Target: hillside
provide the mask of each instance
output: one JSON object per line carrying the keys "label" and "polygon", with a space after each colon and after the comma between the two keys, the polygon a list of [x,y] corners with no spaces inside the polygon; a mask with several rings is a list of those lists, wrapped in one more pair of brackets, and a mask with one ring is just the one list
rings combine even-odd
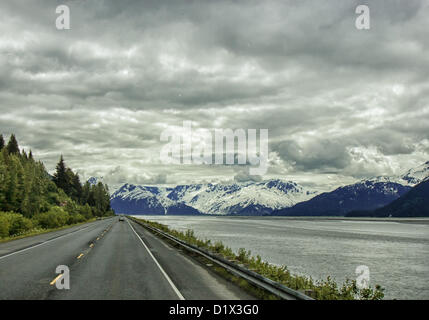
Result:
{"label": "hillside", "polygon": [[398,199],[383,207],[373,211],[369,211],[351,212],[346,216],[353,217],[365,216],[382,217],[429,217],[429,179],[425,179],[425,180],[413,188]]}
{"label": "hillside", "polygon": [[393,182],[366,181],[362,181],[355,184],[341,187],[336,190],[318,195],[307,201],[299,203],[292,207],[274,211],[271,215],[284,216],[342,216],[351,211],[358,210],[372,210],[383,206],[397,199],[402,195],[409,191],[410,187]]}

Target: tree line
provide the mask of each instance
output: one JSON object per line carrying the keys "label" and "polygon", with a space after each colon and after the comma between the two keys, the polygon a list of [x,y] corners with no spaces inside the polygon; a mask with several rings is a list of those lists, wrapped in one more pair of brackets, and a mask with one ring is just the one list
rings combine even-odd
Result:
{"label": "tree line", "polygon": [[88,182],[81,184],[79,175],[66,165],[63,156],[61,156],[53,176],[48,173],[42,162],[35,160],[31,151],[20,150],[16,137],[12,134],[6,145],[3,135],[0,135],[0,237],[5,237],[23,233],[36,228],[54,228],[69,224],[81,222],[98,217],[114,214],[110,207],[110,197],[107,185],[100,183],[92,185]]}

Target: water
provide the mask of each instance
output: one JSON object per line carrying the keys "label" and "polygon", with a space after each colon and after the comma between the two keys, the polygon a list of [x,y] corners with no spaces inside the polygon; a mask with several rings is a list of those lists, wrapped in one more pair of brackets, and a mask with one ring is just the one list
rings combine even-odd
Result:
{"label": "water", "polygon": [[368,265],[370,272],[370,285],[381,284],[385,289],[385,299],[429,299],[429,219],[408,219],[404,220],[382,219],[353,219],[321,218],[213,217],[159,216],[143,216],[144,219],[160,222],[178,230],[193,229],[198,237],[204,239],[219,240],[233,249],[246,248],[271,263],[287,266],[292,273],[310,276],[314,279],[325,279],[328,275],[341,283],[347,278],[356,279],[355,268],[360,265]]}

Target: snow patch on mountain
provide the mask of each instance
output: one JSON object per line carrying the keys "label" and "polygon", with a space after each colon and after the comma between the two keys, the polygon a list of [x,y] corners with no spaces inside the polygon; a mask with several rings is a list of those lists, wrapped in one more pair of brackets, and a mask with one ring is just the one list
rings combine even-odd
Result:
{"label": "snow patch on mountain", "polygon": [[104,185],[104,181],[103,177],[91,177],[86,181],[91,185],[96,185],[100,182],[102,182]]}
{"label": "snow patch on mountain", "polygon": [[272,210],[292,206],[299,202],[307,200],[315,195],[314,191],[307,190],[293,182],[287,181],[282,181],[278,179],[255,183],[254,182],[242,183],[220,184],[213,184],[190,186],[177,186],[168,196],[182,201],[195,208],[203,212],[211,214],[239,214],[240,211],[251,206],[261,206]]}
{"label": "snow patch on mountain", "polygon": [[283,181],[279,179],[260,182],[232,183],[181,185],[174,187],[142,186],[126,184],[117,190],[112,194],[111,199],[114,203],[118,202],[118,198],[122,201],[144,201],[144,206],[160,208],[159,206],[167,208],[180,204],[184,204],[206,214],[241,214],[243,210],[247,214],[268,214],[273,210],[292,206],[299,202],[307,200],[316,195],[315,191],[307,189],[291,181]]}
{"label": "snow patch on mountain", "polygon": [[123,186],[123,184],[111,184],[107,183],[103,177],[101,176],[97,177],[93,176],[94,177],[91,177],[87,180],[90,185],[96,185],[100,182],[103,184],[108,184],[109,191],[110,193],[111,194]]}
{"label": "snow patch on mountain", "polygon": [[415,168],[409,170],[404,174],[400,178],[407,183],[412,186],[414,186],[425,180],[429,177],[429,161],[427,161],[427,162]]}
{"label": "snow patch on mountain", "polygon": [[418,184],[423,181],[429,177],[429,161],[419,166],[414,168],[413,168],[404,173],[400,175],[388,176],[380,176],[374,177],[367,179],[362,180],[359,182],[367,181],[374,182],[397,183],[406,186],[412,187]]}

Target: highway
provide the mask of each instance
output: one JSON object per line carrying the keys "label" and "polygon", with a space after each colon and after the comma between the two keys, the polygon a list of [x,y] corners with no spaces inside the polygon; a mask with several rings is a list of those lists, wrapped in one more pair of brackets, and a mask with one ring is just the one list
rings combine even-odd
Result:
{"label": "highway", "polygon": [[[171,300],[206,300],[245,299],[249,300],[254,298],[185,255],[156,237],[139,225],[127,219],[119,221],[118,216],[89,223],[63,230],[17,240],[0,244],[0,299],[74,300],[78,299],[111,300],[116,299]],[[55,271],[58,265],[66,265],[70,271],[70,289],[58,289],[55,281],[63,281]]]}

